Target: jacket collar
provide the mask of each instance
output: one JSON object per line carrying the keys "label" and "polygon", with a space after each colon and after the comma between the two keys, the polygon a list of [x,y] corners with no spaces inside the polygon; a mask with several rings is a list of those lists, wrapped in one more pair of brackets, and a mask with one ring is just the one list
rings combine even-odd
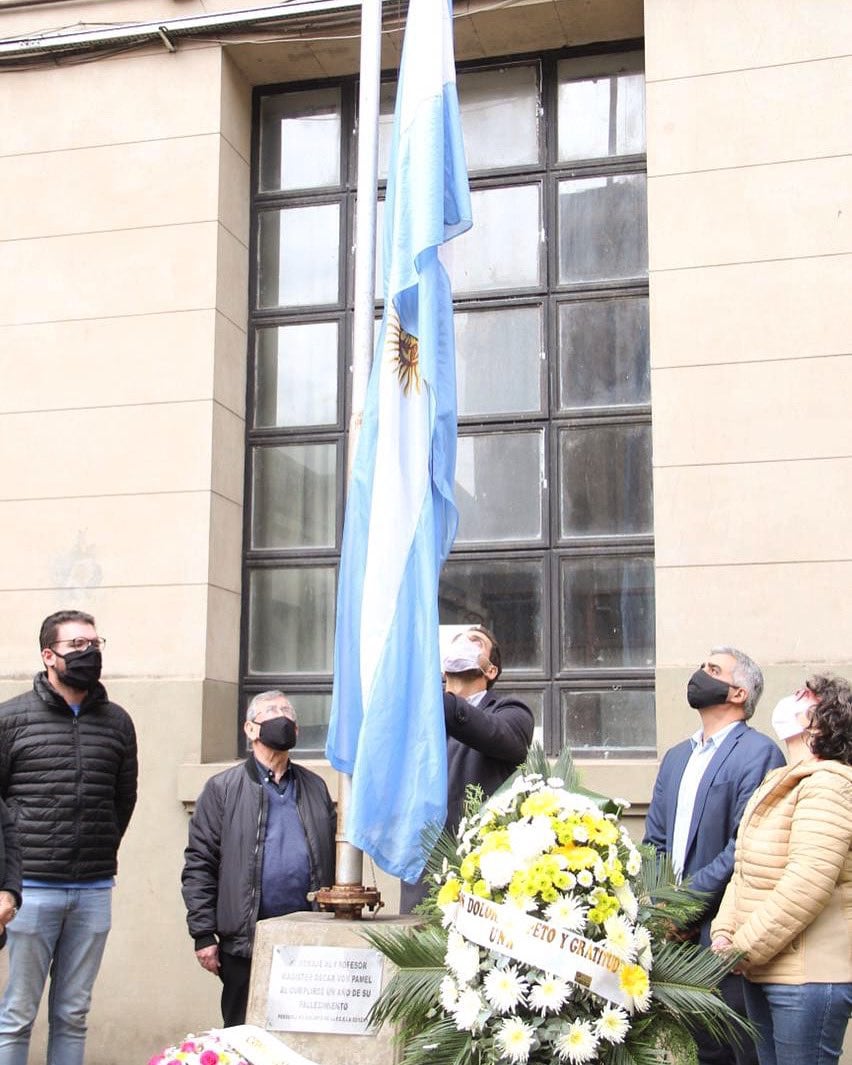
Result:
{"label": "jacket collar", "polygon": [[[68,711],[69,707],[67,702],[49,683],[46,670],[35,675],[33,683],[34,691],[41,701],[54,709]],[[80,708],[80,714],[91,710],[107,702],[108,698],[106,690],[99,681],[96,686],[86,694]]]}

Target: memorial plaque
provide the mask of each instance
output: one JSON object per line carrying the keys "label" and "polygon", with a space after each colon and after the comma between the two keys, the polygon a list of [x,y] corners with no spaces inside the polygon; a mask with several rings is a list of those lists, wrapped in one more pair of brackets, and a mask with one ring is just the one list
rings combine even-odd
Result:
{"label": "memorial plaque", "polygon": [[380,994],[382,982],[383,956],[372,948],[276,945],[272,950],[267,1005],[267,1029],[274,1031],[283,1031],[364,1035],[370,1032],[366,1019],[370,1009]]}

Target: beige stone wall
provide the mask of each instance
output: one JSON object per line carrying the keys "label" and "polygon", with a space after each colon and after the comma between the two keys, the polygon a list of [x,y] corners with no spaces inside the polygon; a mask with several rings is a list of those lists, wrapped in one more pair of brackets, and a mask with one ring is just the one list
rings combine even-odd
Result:
{"label": "beige stone wall", "polygon": [[850,109],[852,10],[845,4],[773,0],[645,0],[648,147],[652,381],[657,575],[658,720],[661,749],[685,735],[693,724],[682,702],[685,677],[711,643],[732,642],[751,653],[766,668],[767,690],[758,724],[765,723],[771,704],[813,668],[852,672],[852,626],[848,604],[852,567],[845,510],[852,481],[852,437],[849,417],[852,339],[849,293],[852,279],[852,113]]}
{"label": "beige stone wall", "polygon": [[[4,131],[0,153],[0,277],[0,462],[4,471],[0,492],[0,607],[7,622],[0,655],[3,699],[24,688],[38,665],[37,630],[44,615],[65,605],[92,611],[108,640],[104,675],[111,696],[131,710],[139,732],[141,762],[140,802],[121,852],[113,927],[92,1010],[89,1062],[101,1065],[126,1057],[140,1061],[173,1037],[216,1020],[217,984],[197,967],[186,932],[178,882],[188,817],[179,796],[179,765],[233,755],[239,638],[245,383],[250,93],[218,46],[124,56],[97,62],[5,74],[0,85]],[[3,35],[20,28],[21,13],[0,20]],[[44,1023],[39,1021],[32,1056],[43,1053]],[[29,28],[49,11],[42,7],[28,15]]]}
{"label": "beige stone wall", "polygon": [[[91,1016],[90,1065],[110,1065],[121,1056],[138,1060],[173,1037],[217,1020],[217,985],[193,961],[178,888],[187,810],[206,777],[234,751],[239,632],[248,243],[250,96],[249,84],[354,70],[354,45],[311,41],[156,49],[80,64],[3,74],[0,80],[0,277],[0,607],[7,629],[0,650],[0,698],[20,691],[38,664],[36,633],[41,617],[64,605],[92,610],[108,640],[105,675],[111,695],[131,710],[139,731],[142,762],[140,804],[122,850],[113,929]],[[658,615],[658,737],[661,751],[695,728],[682,696],[687,675],[714,641],[739,643],[767,667],[768,687],[760,725],[773,701],[814,667],[852,672],[849,612],[850,548],[844,513],[850,487],[849,384],[852,259],[849,90],[852,8],[831,0],[645,0]],[[469,3],[458,25],[460,59],[641,34],[639,0],[560,1],[503,6]],[[107,0],[0,12],[0,37],[75,22],[185,17],[204,13],[195,0]],[[657,764],[639,761],[585,766],[589,785],[631,798],[637,835]],[[396,884],[377,875],[389,910],[396,906]]]}

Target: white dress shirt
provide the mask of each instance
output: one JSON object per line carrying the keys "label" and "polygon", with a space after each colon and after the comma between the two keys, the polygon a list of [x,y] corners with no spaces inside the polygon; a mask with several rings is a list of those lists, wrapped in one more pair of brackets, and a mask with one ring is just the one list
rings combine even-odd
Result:
{"label": "white dress shirt", "polygon": [[704,742],[702,729],[697,730],[690,738],[692,750],[681,780],[678,796],[672,843],[671,857],[674,870],[679,881],[682,877],[686,854],[686,847],[698,789],[703,776],[715,752],[733,729],[740,722],[737,720],[727,725]]}

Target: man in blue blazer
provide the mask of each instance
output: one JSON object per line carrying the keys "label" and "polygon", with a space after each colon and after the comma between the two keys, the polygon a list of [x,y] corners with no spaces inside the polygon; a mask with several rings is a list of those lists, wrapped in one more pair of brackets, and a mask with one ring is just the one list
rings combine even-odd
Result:
{"label": "man in blue blazer", "polygon": [[[697,890],[706,894],[706,906],[690,937],[710,946],[709,929],[733,870],[736,833],[746,802],[767,773],[786,762],[774,741],[745,724],[753,714],[764,687],[761,669],[745,654],[731,647],[716,647],[689,680],[686,700],[700,714],[700,728],[688,739],[669,750],[661,763],[646,821],[645,843],[653,844],[659,853],[670,854],[676,873]],[[756,1065],[754,1046],[729,1046],[718,1043],[701,1030],[696,1032],[700,1065]],[[723,983],[721,991],[730,1005],[744,1014],[741,976],[729,976]]]}

